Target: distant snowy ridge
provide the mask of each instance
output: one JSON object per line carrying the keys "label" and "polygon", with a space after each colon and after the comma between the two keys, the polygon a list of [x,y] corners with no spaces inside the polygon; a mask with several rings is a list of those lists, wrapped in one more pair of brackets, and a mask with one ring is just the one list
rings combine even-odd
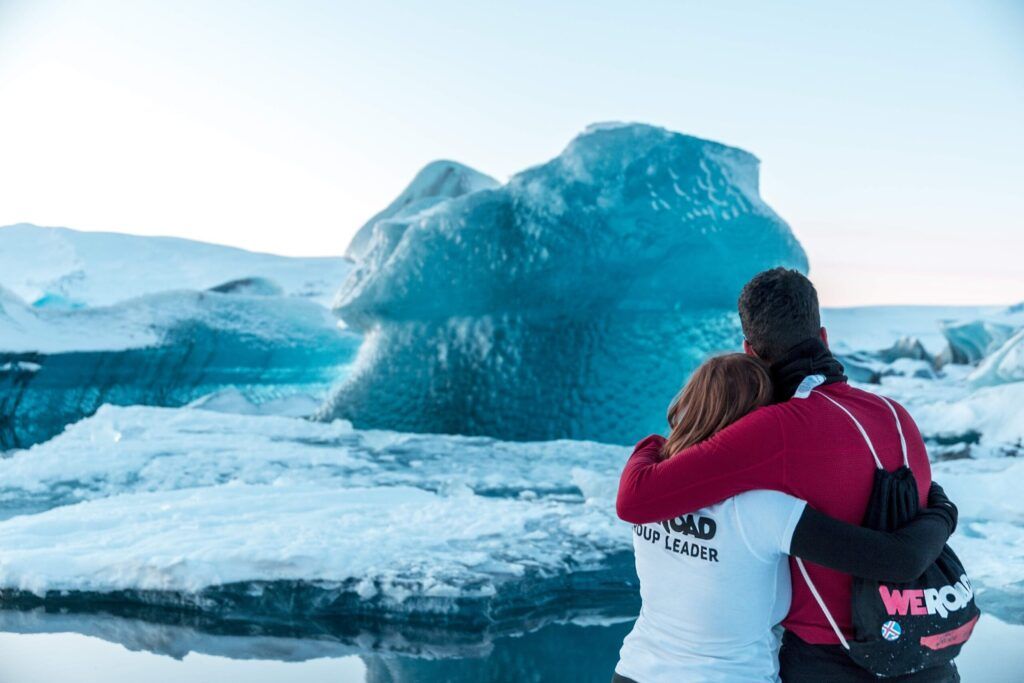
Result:
{"label": "distant snowy ridge", "polygon": [[457,162],[445,160],[439,160],[430,163],[420,170],[410,183],[391,204],[368,220],[355,234],[346,251],[346,256],[360,260],[365,254],[377,225],[385,220],[407,217],[435,205],[439,202],[480,190],[498,187],[500,183],[493,178]]}
{"label": "distant snowy ridge", "polygon": [[351,260],[340,257],[285,257],[174,237],[152,237],[109,232],[88,232],[62,228],[41,227],[24,223],[0,228],[0,285],[7,288],[35,307],[67,308],[108,305],[136,296],[167,290],[191,289],[203,290],[237,280],[260,278],[277,286],[287,296],[304,298],[326,305],[351,268]]}

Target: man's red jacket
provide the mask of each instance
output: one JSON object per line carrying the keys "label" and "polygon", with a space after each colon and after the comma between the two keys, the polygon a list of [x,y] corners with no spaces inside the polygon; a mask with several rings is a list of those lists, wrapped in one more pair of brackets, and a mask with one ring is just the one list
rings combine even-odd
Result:
{"label": "man's red jacket", "polygon": [[[664,462],[657,457],[664,437],[650,436],[638,443],[621,476],[617,502],[618,517],[633,524],[656,522],[683,515],[752,489],[775,489],[805,500],[815,509],[849,523],[860,524],[872,489],[875,464],[865,442],[848,415],[818,392],[838,401],[862,423],[886,469],[892,471],[902,464],[901,442],[893,414],[879,397],[852,387],[843,381],[818,387],[808,395],[758,409],[703,442],[685,449]],[[793,600],[784,626],[810,644],[835,644],[839,642],[798,571],[793,565]],[[808,572],[846,637],[851,637],[851,577],[807,561]],[[925,506],[931,479],[930,465],[919,429],[903,407],[894,403],[907,444],[909,463],[917,481],[921,504]]]}

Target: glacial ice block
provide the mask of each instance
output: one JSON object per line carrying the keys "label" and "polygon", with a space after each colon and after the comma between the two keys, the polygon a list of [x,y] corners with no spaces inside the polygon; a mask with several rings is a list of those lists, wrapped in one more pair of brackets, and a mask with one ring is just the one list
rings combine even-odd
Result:
{"label": "glacial ice block", "polygon": [[365,254],[377,225],[392,219],[396,219],[415,214],[445,200],[461,196],[482,189],[489,189],[499,186],[498,181],[471,168],[453,161],[439,160],[430,163],[419,172],[401,194],[387,207],[372,217],[358,230],[347,248],[346,256],[356,259],[362,258]]}
{"label": "glacial ice block", "polygon": [[1024,326],[1008,339],[994,352],[982,360],[978,367],[969,377],[970,383],[974,386],[983,386],[1024,381]]}
{"label": "glacial ice block", "polygon": [[320,412],[322,418],[345,417],[360,426],[418,431],[490,435],[517,440],[569,437],[625,443],[663,427],[665,407],[691,370],[711,352],[737,348],[741,338],[734,311],[740,287],[756,272],[779,265],[807,271],[807,258],[787,225],[761,199],[758,189],[758,159],[743,150],[645,125],[603,125],[589,128],[552,161],[519,173],[503,186],[473,192],[377,223],[360,264],[340,289],[334,308],[348,324],[367,333],[357,369]]}
{"label": "glacial ice block", "polygon": [[941,325],[941,331],[947,342],[949,360],[954,363],[965,364],[976,364],[999,349],[1020,330],[1024,328],[1024,301],[1006,308],[986,311],[981,315],[973,318],[950,321],[944,321]]}

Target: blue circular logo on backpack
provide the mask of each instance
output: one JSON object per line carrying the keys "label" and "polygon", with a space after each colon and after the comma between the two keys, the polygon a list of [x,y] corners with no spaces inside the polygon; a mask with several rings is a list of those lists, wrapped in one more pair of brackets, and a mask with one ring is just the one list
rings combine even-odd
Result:
{"label": "blue circular logo on backpack", "polygon": [[886,621],[881,628],[881,634],[884,639],[888,641],[894,641],[901,637],[902,629],[899,623],[895,621]]}

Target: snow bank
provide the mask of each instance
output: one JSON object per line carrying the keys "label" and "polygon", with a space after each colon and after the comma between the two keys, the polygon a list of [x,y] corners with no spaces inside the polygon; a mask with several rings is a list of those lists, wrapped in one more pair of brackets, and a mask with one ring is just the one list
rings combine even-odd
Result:
{"label": "snow bank", "polygon": [[[628,449],[596,443],[563,441],[524,443],[500,442],[489,438],[410,434],[354,429],[345,421],[322,423],[284,417],[228,414],[191,408],[121,407],[106,405],[92,417],[76,423],[51,440],[0,459],[0,508],[9,514],[25,508],[36,509],[125,494],[199,487],[234,481],[250,484],[278,484],[328,482],[337,487],[416,486],[431,491],[469,491],[491,497],[552,497],[579,502],[584,498],[573,472],[616,473],[628,455]],[[590,489],[591,498],[613,501],[614,490]]]}
{"label": "snow bank", "polygon": [[[881,385],[862,385],[861,388],[882,393],[899,401],[910,411],[926,440],[935,444],[962,447],[958,452],[960,457],[984,457],[1019,454],[1024,447],[1024,381],[973,390],[962,380],[962,371],[959,378],[947,376],[936,380],[892,377],[883,378]],[[934,458],[938,449],[929,448]]]}
{"label": "snow bank", "polygon": [[602,559],[602,550],[628,539],[627,529],[607,523],[607,516],[590,509],[589,516],[607,533],[575,534],[587,525],[588,509],[582,506],[477,496],[467,491],[444,496],[413,487],[344,488],[308,482],[256,486],[237,482],[217,486],[125,495],[56,508],[40,514],[11,518],[0,524],[0,585],[42,596],[49,591],[112,592],[129,590],[195,593],[211,586],[245,582],[341,582],[351,586],[365,602],[381,596],[384,602],[399,605],[412,595],[422,598],[493,597],[502,579],[526,577],[528,571],[565,573],[574,564]]}
{"label": "snow bank", "polygon": [[235,415],[191,409],[119,408],[107,406],[51,441],[0,460],[1,502],[8,518],[0,523],[0,589],[12,604],[80,605],[104,596],[115,603],[175,606],[217,615],[228,611],[263,618],[368,613],[382,619],[438,614],[452,620],[523,619],[600,598],[605,606],[632,600],[629,528],[614,517],[614,479],[627,451],[616,447],[576,442],[514,444],[479,438],[423,436],[353,430],[346,422],[323,424],[291,418]]}

